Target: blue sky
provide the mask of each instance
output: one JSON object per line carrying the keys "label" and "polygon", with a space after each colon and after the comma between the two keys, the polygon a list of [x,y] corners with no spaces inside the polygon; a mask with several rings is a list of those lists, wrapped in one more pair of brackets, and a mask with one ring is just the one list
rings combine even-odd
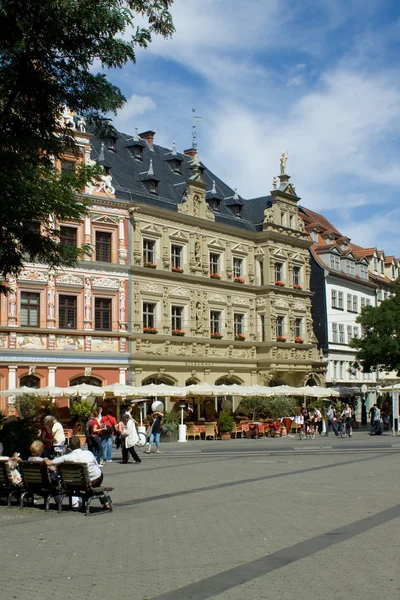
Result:
{"label": "blue sky", "polygon": [[179,151],[191,146],[192,107],[202,118],[198,123],[199,158],[245,198],[268,195],[272,179],[278,172],[281,151],[289,152],[288,170],[303,205],[323,214],[356,244],[367,247],[373,246],[400,257],[399,155],[400,145],[400,3],[396,0],[195,0],[175,0],[172,11],[177,31],[172,40],[155,39],[146,51],[137,51],[137,63],[111,73],[111,77],[129,100],[114,121],[119,130],[129,133],[151,129],[156,132],[155,142],[170,147],[175,140]]}

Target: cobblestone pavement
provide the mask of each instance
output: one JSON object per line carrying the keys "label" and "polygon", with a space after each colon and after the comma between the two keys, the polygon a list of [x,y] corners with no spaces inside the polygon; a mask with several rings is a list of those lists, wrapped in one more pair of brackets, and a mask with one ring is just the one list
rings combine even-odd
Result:
{"label": "cobblestone pavement", "polygon": [[53,600],[57,598],[156,600],[204,600],[211,598],[238,600],[252,598],[288,600],[301,599],[353,599],[374,600],[382,594],[389,600],[400,598],[400,583],[397,573],[400,515],[398,471],[400,440],[387,435],[373,439],[360,431],[351,440],[321,439],[301,442],[295,439],[235,440],[228,442],[190,442],[186,444],[163,444],[160,455],[144,455],[142,465],[118,464],[119,454],[114,452],[113,463],[104,466],[105,482],[113,487],[114,512],[106,513],[98,508],[91,518],[65,509],[60,516],[53,509],[48,515],[39,507],[23,509],[0,507],[1,572],[0,600]]}

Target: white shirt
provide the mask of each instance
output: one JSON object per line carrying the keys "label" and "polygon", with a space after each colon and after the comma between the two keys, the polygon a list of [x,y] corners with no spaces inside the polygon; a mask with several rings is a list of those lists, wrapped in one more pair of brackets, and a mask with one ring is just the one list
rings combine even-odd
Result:
{"label": "white shirt", "polygon": [[317,409],[315,409],[314,414],[314,418],[319,419],[321,419],[321,412]]}
{"label": "white shirt", "polygon": [[101,470],[96,459],[93,454],[89,451],[80,449],[76,449],[70,453],[54,459],[53,462],[56,465],[65,462],[79,462],[88,464],[89,477],[91,481],[97,480],[101,475]]}
{"label": "white shirt", "polygon": [[55,442],[57,444],[63,444],[65,441],[65,436],[63,427],[59,421],[55,422],[52,428],[52,432],[54,436]]}

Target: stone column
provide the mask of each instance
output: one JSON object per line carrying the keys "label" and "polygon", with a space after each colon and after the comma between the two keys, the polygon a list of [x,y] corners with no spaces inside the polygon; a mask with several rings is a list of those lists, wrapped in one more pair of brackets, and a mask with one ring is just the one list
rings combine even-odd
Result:
{"label": "stone column", "polygon": [[53,386],[53,388],[56,384],[56,377],[55,379],[56,371],[57,367],[48,367],[48,386]]}
{"label": "stone column", "polygon": [[119,383],[122,384],[126,384],[126,374],[127,368],[119,368]]}
{"label": "stone column", "polygon": [[125,264],[128,255],[127,250],[125,246],[125,232],[124,228],[125,222],[125,217],[118,217],[118,230],[119,244],[118,248],[119,264]]}
{"label": "stone column", "polygon": [[170,268],[170,248],[168,232],[168,227],[163,227],[162,230],[162,241],[161,239],[162,247],[162,257],[163,269],[165,270],[169,270]]}
{"label": "stone column", "polygon": [[16,277],[9,275],[7,283],[10,290],[8,293],[8,326],[17,326],[17,286]]}
{"label": "stone column", "polygon": [[289,260],[288,263],[288,280],[287,284],[289,287],[293,287],[294,280],[293,278],[293,274],[294,268],[293,264],[291,260]]}
{"label": "stone column", "polygon": [[47,323],[47,327],[51,328],[55,328],[55,273],[54,269],[49,269],[49,275],[47,293],[48,302]]}
{"label": "stone column", "polygon": [[233,274],[233,264],[231,248],[231,243],[227,241],[226,245],[225,260],[225,267],[226,275],[227,279],[232,280]]}
{"label": "stone column", "polygon": [[254,247],[250,247],[249,250],[248,259],[247,257],[248,263],[248,272],[249,282],[250,284],[254,284],[255,280],[255,262],[254,251]]}
{"label": "stone column", "polygon": [[[91,234],[91,219],[89,215],[86,215],[84,219],[84,241],[87,245],[92,243]],[[92,259],[92,256],[88,254],[85,254],[83,259],[88,261]]]}
{"label": "stone column", "polygon": [[92,296],[91,281],[90,277],[85,277],[84,290],[84,330],[92,330]]}
{"label": "stone column", "polygon": [[119,305],[119,330],[124,333],[127,329],[126,316],[126,303],[125,282],[120,280],[119,287],[119,293],[118,297]]}
{"label": "stone column", "polygon": [[17,383],[16,378],[17,367],[15,366],[9,366],[8,369],[8,389],[13,389],[17,387]]}

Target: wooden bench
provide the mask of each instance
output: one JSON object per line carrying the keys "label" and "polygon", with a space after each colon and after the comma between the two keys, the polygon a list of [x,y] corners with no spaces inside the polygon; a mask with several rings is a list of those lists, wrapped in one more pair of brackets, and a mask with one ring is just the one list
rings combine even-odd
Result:
{"label": "wooden bench", "polygon": [[51,497],[53,497],[57,506],[58,513],[62,512],[62,502],[61,487],[56,481],[52,482],[50,478],[50,473],[44,462],[40,461],[24,461],[19,464],[21,474],[23,479],[21,495],[20,496],[20,508],[23,509],[25,498],[30,498],[32,506],[34,503],[34,495],[40,496],[44,498],[44,503],[45,511],[49,511],[49,505]]}
{"label": "wooden bench", "polygon": [[86,463],[64,462],[56,466],[61,479],[62,491],[62,495],[68,497],[70,508],[72,508],[72,496],[81,498],[86,516],[90,516],[90,503],[95,499],[107,498],[107,502],[110,506],[110,510],[112,510],[112,502],[111,498],[106,492],[113,491],[114,488],[105,486],[93,487],[89,477],[88,466]]}
{"label": "wooden bench", "polygon": [[17,501],[19,499],[21,491],[21,486],[14,483],[12,479],[12,476],[10,464],[5,460],[0,460],[0,495],[7,498],[7,506],[11,507],[12,500],[14,497]]}

